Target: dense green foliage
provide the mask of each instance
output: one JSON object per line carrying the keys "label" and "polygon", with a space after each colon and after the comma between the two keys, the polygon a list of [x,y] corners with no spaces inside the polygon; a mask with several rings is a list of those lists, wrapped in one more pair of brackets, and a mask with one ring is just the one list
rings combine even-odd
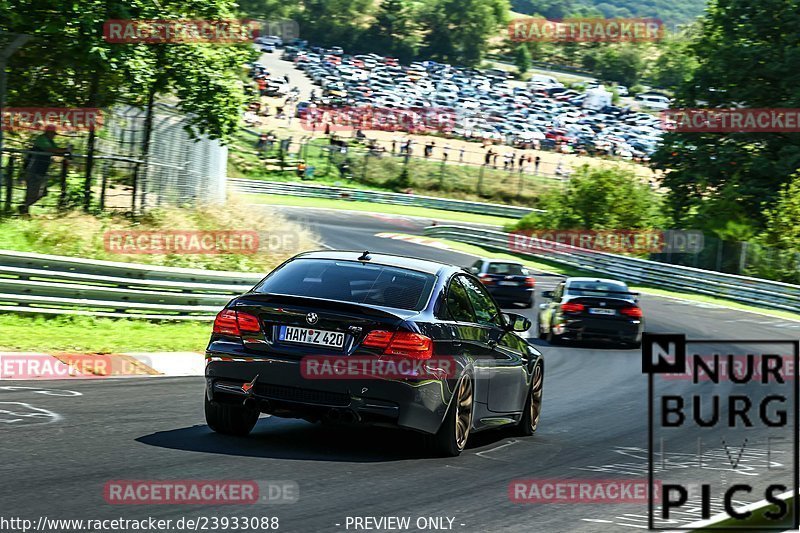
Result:
{"label": "dense green foliage", "polygon": [[[677,91],[676,107],[800,108],[800,34],[796,31],[800,20],[800,0],[766,0],[755,3],[748,0],[720,0],[710,7],[709,15],[702,28],[700,38],[690,46],[698,65],[693,74]],[[669,207],[674,223],[717,229],[720,225],[741,224],[757,230],[765,223],[764,208],[774,205],[781,190],[800,166],[800,133],[751,133],[670,133],[665,136],[665,145],[654,158],[661,167],[668,171],[664,183],[669,189]]]}
{"label": "dense green foliage", "polygon": [[246,44],[238,45],[187,44],[173,45],[117,44],[107,42],[103,37],[104,21],[118,19],[233,19],[237,17],[236,4],[231,0],[164,2],[119,1],[66,3],[55,0],[11,0],[0,5],[0,31],[33,35],[33,39],[13,55],[9,63],[9,106],[106,107],[121,101],[144,105],[156,96],[177,95],[179,108],[191,114],[194,128],[213,137],[226,137],[237,127],[244,96],[241,86],[237,81],[239,70],[251,53]]}
{"label": "dense green foliage", "polygon": [[553,18],[562,18],[566,15],[584,12],[591,13],[598,13],[602,16],[610,18],[623,17],[651,17],[658,18],[669,24],[686,23],[701,15],[706,4],[705,0],[652,0],[645,2],[641,0],[512,0],[512,9],[517,12],[525,14],[538,14]]}
{"label": "dense green foliage", "polygon": [[541,199],[540,207],[546,211],[542,213],[534,212],[526,216],[512,229],[519,230],[546,229],[588,229],[592,230],[611,229],[643,229],[659,227],[663,221],[660,212],[660,197],[631,172],[618,168],[600,168],[584,165],[572,176],[566,188],[562,191],[555,190],[544,194]]}

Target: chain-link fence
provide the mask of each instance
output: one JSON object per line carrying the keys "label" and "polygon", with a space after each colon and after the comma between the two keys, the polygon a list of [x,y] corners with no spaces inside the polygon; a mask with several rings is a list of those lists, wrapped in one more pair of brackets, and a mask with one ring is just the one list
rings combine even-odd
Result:
{"label": "chain-link fence", "polygon": [[249,177],[257,176],[269,179],[335,180],[357,186],[366,186],[399,190],[420,190],[453,198],[470,198],[477,196],[511,204],[530,205],[534,198],[549,190],[563,188],[573,170],[569,159],[555,163],[536,160],[535,152],[490,145],[481,153],[452,146],[438,137],[426,142],[415,142],[409,146],[406,139],[390,140],[306,136],[280,139],[271,135],[252,133],[248,138],[258,159],[246,161],[243,154],[237,154],[232,161]]}
{"label": "chain-link fence", "polygon": [[777,280],[789,283],[800,283],[800,253],[765,246],[755,242],[733,241],[726,241],[712,235],[705,235],[702,249],[695,253],[653,254],[650,259],[667,263],[694,267],[719,272]]}
{"label": "chain-link fence", "polygon": [[[154,110],[149,155],[143,155],[146,116],[144,110],[126,106],[119,106],[105,113],[102,127],[97,130],[94,149],[90,150],[89,132],[63,132],[54,138],[56,145],[69,151],[69,156],[39,152],[32,149],[32,140],[42,132],[31,131],[7,133],[1,163],[4,169],[0,186],[0,208],[7,214],[24,213],[30,203],[33,211],[44,209],[62,210],[82,207],[88,210],[119,210],[137,213],[161,205],[224,203],[226,181],[227,149],[217,141],[205,138],[193,139],[187,130],[188,118],[169,106],[157,105]],[[30,161],[39,157],[41,176],[32,176]]]}

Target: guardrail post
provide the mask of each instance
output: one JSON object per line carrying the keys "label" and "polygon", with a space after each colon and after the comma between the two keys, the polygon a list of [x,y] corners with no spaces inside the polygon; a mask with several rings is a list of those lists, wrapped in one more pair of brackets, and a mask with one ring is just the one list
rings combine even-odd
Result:
{"label": "guardrail post", "polygon": [[66,158],[62,158],[61,164],[60,183],[60,195],[58,203],[58,208],[61,210],[65,209],[66,205],[67,197],[67,183],[68,161]]}

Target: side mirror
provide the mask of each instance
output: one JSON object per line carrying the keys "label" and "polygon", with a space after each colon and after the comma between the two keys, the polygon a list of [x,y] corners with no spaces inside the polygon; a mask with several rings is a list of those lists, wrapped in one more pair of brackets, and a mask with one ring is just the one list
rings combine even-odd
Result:
{"label": "side mirror", "polygon": [[505,322],[509,330],[517,332],[524,332],[530,329],[532,324],[530,320],[524,316],[519,314],[513,313],[504,313]]}
{"label": "side mirror", "polygon": [[542,297],[548,299],[552,299],[554,292],[552,291],[543,291],[541,294]]}
{"label": "side mirror", "polygon": [[476,267],[473,266],[469,268],[470,272],[477,275],[479,273],[479,269]]}

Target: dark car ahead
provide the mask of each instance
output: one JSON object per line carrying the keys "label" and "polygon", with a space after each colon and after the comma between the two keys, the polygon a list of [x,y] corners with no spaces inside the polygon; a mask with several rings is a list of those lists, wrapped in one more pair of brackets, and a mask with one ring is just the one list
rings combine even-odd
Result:
{"label": "dark car ahead", "polygon": [[520,263],[498,260],[478,259],[470,268],[499,303],[505,305],[520,303],[526,308],[531,308],[533,304],[535,279],[528,270]]}
{"label": "dark car ahead", "polygon": [[[503,313],[476,277],[458,266],[412,258],[353,252],[329,251],[300,254],[279,266],[249,292],[232,300],[217,316],[206,354],[206,380],[205,413],[209,427],[218,432],[243,436],[251,431],[261,413],[317,421],[361,423],[399,427],[426,433],[438,454],[457,455],[462,451],[471,432],[514,424],[521,435],[530,435],[536,430],[541,410],[544,363],[540,353],[514,332],[528,330],[531,321],[519,315]],[[383,368],[402,369],[397,374],[374,372]],[[344,374],[331,373],[337,366]],[[366,365],[371,372],[361,374]]]}
{"label": "dark car ahead", "polygon": [[642,310],[638,304],[637,294],[630,292],[626,284],[617,280],[576,277],[571,277],[558,284],[554,291],[546,291],[541,294],[547,301],[541,304],[538,314],[538,333],[540,338],[552,343],[565,340],[606,340],[620,342],[633,347],[640,347],[644,321]]}

